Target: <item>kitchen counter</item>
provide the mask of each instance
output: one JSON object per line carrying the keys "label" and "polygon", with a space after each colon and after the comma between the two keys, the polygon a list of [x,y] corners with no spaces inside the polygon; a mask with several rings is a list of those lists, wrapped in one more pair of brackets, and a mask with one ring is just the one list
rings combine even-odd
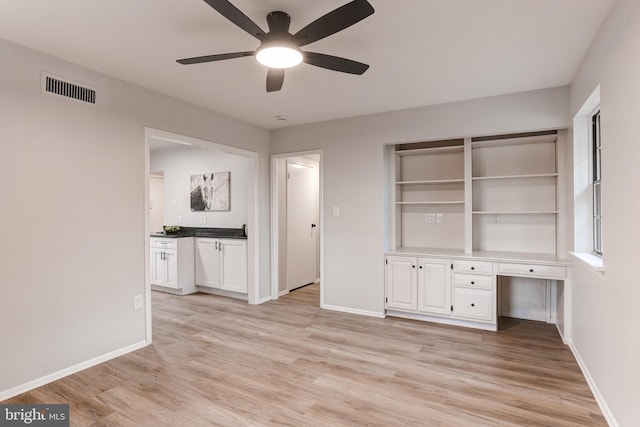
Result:
{"label": "kitchen counter", "polygon": [[241,239],[245,240],[248,238],[244,234],[242,228],[234,229],[236,228],[211,228],[189,227],[181,227],[180,232],[168,234],[164,231],[158,232],[153,232],[149,235],[152,237],[178,238],[187,237],[219,238],[228,239]]}

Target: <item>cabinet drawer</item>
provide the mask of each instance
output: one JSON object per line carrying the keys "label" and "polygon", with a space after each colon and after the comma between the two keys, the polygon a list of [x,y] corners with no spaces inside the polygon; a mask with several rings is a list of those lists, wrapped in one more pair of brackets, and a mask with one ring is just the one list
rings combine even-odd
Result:
{"label": "cabinet drawer", "polygon": [[152,238],[151,246],[153,247],[160,248],[167,248],[176,249],[177,247],[177,238]]}
{"label": "cabinet drawer", "polygon": [[484,274],[491,275],[493,270],[493,263],[491,262],[459,260],[455,260],[453,264],[454,266],[453,268],[455,272],[467,273]]}
{"label": "cabinet drawer", "polygon": [[493,276],[486,276],[466,274],[458,273],[454,273],[454,286],[472,288],[493,290]]}
{"label": "cabinet drawer", "polygon": [[453,295],[453,312],[454,316],[479,321],[493,322],[495,310],[494,307],[494,292],[490,291],[469,289],[465,288],[454,288]]}
{"label": "cabinet drawer", "polygon": [[500,263],[498,267],[498,274],[528,277],[538,277],[561,278],[566,278],[566,267],[546,265],[527,264],[507,263]]}

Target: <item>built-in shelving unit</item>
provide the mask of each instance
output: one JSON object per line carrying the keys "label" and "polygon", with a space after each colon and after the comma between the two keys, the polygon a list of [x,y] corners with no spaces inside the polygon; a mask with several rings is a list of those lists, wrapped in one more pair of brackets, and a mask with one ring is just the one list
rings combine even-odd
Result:
{"label": "built-in shelving unit", "polygon": [[395,249],[406,247],[454,249],[466,252],[491,251],[557,255],[559,206],[558,195],[559,180],[557,140],[559,132],[551,131],[516,135],[495,136],[399,145],[395,147],[395,178],[392,189],[395,218]]}
{"label": "built-in shelving unit", "polygon": [[464,215],[465,193],[464,158],[464,140],[450,140],[423,144],[399,146],[395,153],[395,200],[397,224],[396,229],[403,246],[415,246],[442,247],[452,249],[464,249]]}

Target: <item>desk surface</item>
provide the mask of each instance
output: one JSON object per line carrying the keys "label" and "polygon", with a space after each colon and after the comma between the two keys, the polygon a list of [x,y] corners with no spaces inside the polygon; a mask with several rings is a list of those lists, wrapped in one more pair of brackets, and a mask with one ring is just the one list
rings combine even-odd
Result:
{"label": "desk surface", "polygon": [[437,258],[448,258],[477,260],[497,262],[519,262],[537,264],[565,266],[571,266],[570,261],[565,258],[561,258],[556,255],[550,254],[526,253],[487,251],[475,251],[471,253],[466,253],[462,250],[433,248],[400,247],[394,250],[385,251],[385,255],[412,256],[425,256]]}

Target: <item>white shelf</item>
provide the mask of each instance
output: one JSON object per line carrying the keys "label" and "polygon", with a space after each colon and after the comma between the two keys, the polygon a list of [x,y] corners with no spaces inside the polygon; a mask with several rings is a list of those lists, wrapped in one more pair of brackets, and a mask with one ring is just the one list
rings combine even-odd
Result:
{"label": "white shelf", "polygon": [[472,180],[501,180],[518,179],[537,178],[554,177],[558,177],[558,173],[546,173],[544,174],[533,174],[515,175],[493,176],[485,176],[473,177]]}
{"label": "white shelf", "polygon": [[554,214],[558,214],[558,211],[473,211],[472,214],[483,215],[539,215]]}
{"label": "white shelf", "polygon": [[422,155],[444,154],[453,153],[462,153],[464,150],[464,146],[460,145],[455,146],[437,147],[430,148],[426,148],[414,149],[395,151],[395,154],[399,156]]}
{"label": "white shelf", "polygon": [[410,185],[431,184],[443,184],[460,183],[464,183],[464,179],[440,179],[438,180],[429,180],[407,181],[398,181],[397,180],[396,185]]}
{"label": "white shelf", "polygon": [[397,205],[447,205],[464,204],[464,201],[430,201],[426,202],[396,202]]}
{"label": "white shelf", "polygon": [[479,141],[472,141],[472,149],[481,148],[485,148],[507,146],[547,143],[553,143],[557,141],[557,134],[549,134],[547,135],[543,135],[524,137],[499,139]]}

